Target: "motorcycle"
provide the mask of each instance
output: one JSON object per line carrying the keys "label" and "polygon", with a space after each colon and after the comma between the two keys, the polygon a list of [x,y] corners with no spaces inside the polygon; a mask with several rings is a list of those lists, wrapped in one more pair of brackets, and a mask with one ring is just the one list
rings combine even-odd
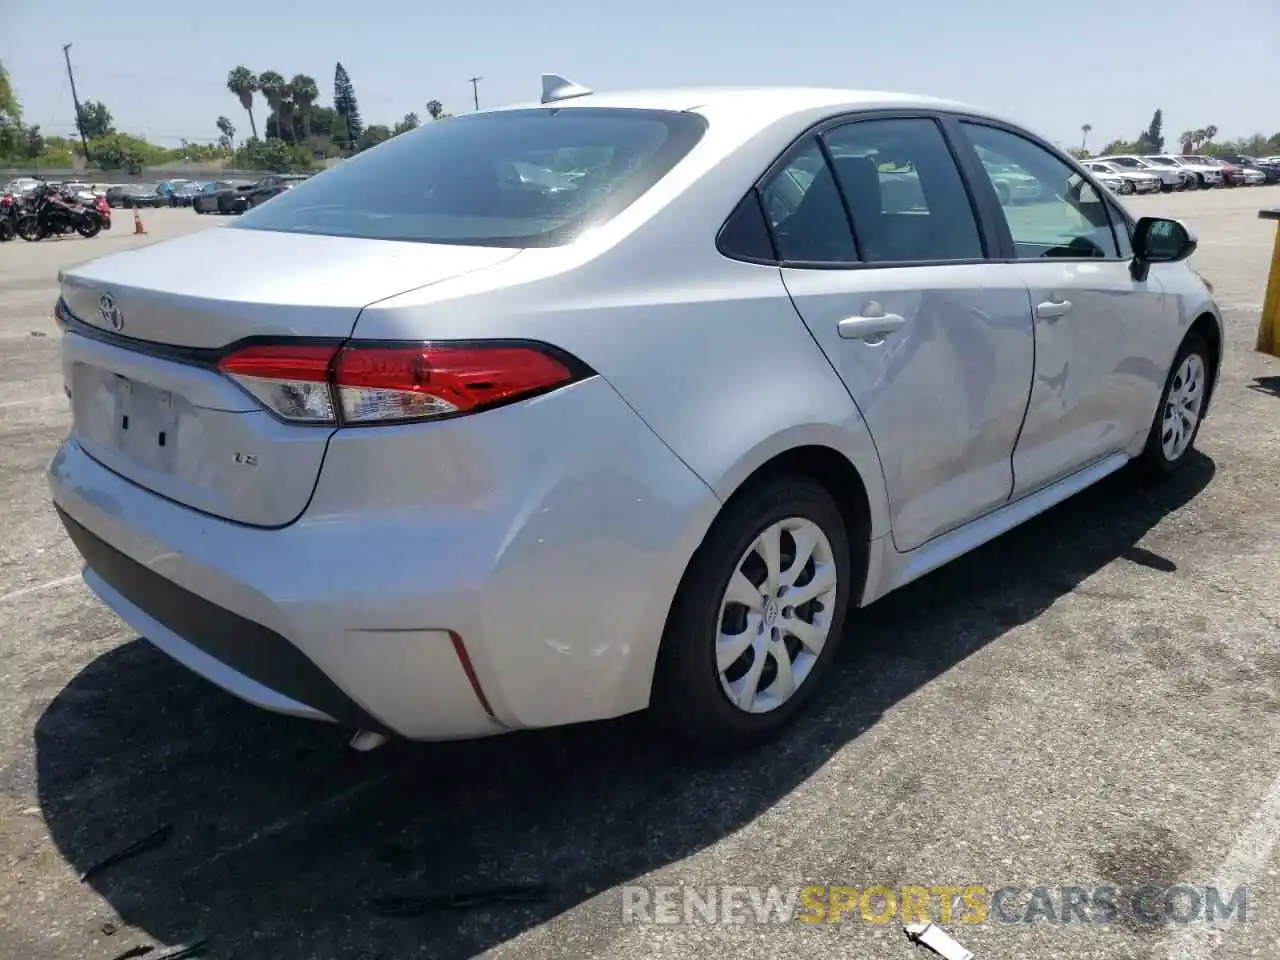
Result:
{"label": "motorcycle", "polygon": [[110,230],[112,225],[111,212],[111,208],[104,196],[99,196],[94,201],[93,208],[97,213],[101,222],[101,229],[106,230]]}
{"label": "motorcycle", "polygon": [[102,219],[97,210],[87,209],[76,201],[59,197],[49,186],[41,186],[36,189],[29,207],[18,219],[15,225],[16,234],[31,243],[52,236],[61,236],[75,232],[87,239],[97,235],[102,228]]}

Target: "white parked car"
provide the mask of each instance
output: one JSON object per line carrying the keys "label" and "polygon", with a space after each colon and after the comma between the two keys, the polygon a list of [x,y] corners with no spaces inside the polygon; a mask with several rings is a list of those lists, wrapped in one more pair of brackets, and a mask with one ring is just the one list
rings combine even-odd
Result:
{"label": "white parked car", "polygon": [[[98,597],[161,650],[228,691],[271,710],[417,739],[467,738],[652,710],[679,738],[735,745],[776,734],[820,690],[842,641],[858,641],[852,613],[1131,464],[1158,478],[1187,465],[1218,376],[1223,336],[1218,306],[1188,262],[1196,237],[1177,220],[1134,216],[1069,155],[1000,116],[954,102],[879,92],[804,89],[676,90],[598,95],[546,77],[543,103],[469,114],[404,133],[284,192],[233,223],[65,269],[57,308],[73,426],[47,471],[53,500]],[[997,186],[1034,180],[1036,203],[1019,203]]]}
{"label": "white parked car", "polygon": [[1266,184],[1267,178],[1264,172],[1255,168],[1239,164],[1231,163],[1219,157],[1200,155],[1183,156],[1184,160],[1215,167],[1223,172],[1224,182],[1230,185],[1244,185],[1253,186]]}
{"label": "white parked car", "polygon": [[1188,189],[1198,189],[1222,186],[1227,182],[1222,166],[1211,162],[1206,162],[1190,157],[1167,155],[1152,155],[1144,158],[1154,164],[1181,168],[1191,174],[1191,180],[1187,183]]}
{"label": "white parked car", "polygon": [[1118,184],[1116,192],[1123,195],[1159,192],[1162,186],[1162,179],[1156,173],[1146,173],[1136,169],[1128,170],[1117,164],[1102,160],[1085,161],[1085,168],[1096,174],[1100,180],[1110,186],[1109,180]]}
{"label": "white parked car", "polygon": [[1134,193],[1135,189],[1133,182],[1128,180],[1119,174],[1104,170],[1100,170],[1087,166],[1095,175],[1095,179],[1109,190],[1120,195],[1129,195]]}
{"label": "white parked car", "polygon": [[18,178],[8,181],[0,192],[16,197],[29,194],[44,182],[38,179],[25,177],[23,178]]}
{"label": "white parked car", "polygon": [[1175,164],[1156,164],[1148,158],[1126,155],[1107,155],[1096,159],[1111,163],[1127,171],[1160,177],[1162,192],[1187,189],[1193,178],[1191,172],[1184,170]]}

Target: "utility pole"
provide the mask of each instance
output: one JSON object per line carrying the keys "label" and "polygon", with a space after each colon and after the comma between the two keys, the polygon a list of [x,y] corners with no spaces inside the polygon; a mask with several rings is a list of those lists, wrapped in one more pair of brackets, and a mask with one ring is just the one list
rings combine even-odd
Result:
{"label": "utility pole", "polygon": [[473,97],[475,110],[479,112],[478,91],[478,83],[485,78],[482,77],[474,77],[469,79],[469,81],[473,87]]}
{"label": "utility pole", "polygon": [[86,137],[81,120],[81,114],[80,103],[76,89],[69,54],[69,50],[72,44],[68,43],[63,46],[64,56],[69,77],[75,112],[76,127],[80,134],[85,155],[86,163],[91,159]]}

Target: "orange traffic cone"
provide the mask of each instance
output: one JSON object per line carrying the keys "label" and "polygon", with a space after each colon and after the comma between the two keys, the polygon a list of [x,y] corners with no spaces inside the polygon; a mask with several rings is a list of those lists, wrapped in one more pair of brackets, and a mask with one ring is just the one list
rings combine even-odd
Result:
{"label": "orange traffic cone", "polygon": [[134,233],[136,235],[142,235],[147,233],[141,219],[139,210],[135,207],[134,212],[134,224],[135,228]]}

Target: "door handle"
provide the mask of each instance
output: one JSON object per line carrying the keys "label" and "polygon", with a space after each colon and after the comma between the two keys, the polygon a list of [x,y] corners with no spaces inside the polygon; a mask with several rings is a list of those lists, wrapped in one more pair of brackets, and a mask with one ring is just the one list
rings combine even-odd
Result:
{"label": "door handle", "polygon": [[1039,304],[1036,308],[1036,316],[1041,319],[1052,320],[1059,318],[1067,314],[1071,309],[1072,305],[1070,301],[1064,300],[1051,300]]}
{"label": "door handle", "polygon": [[873,345],[883,342],[887,335],[896,331],[906,323],[905,318],[895,314],[883,314],[876,316],[856,316],[843,319],[838,322],[838,333],[841,338],[862,340]]}

